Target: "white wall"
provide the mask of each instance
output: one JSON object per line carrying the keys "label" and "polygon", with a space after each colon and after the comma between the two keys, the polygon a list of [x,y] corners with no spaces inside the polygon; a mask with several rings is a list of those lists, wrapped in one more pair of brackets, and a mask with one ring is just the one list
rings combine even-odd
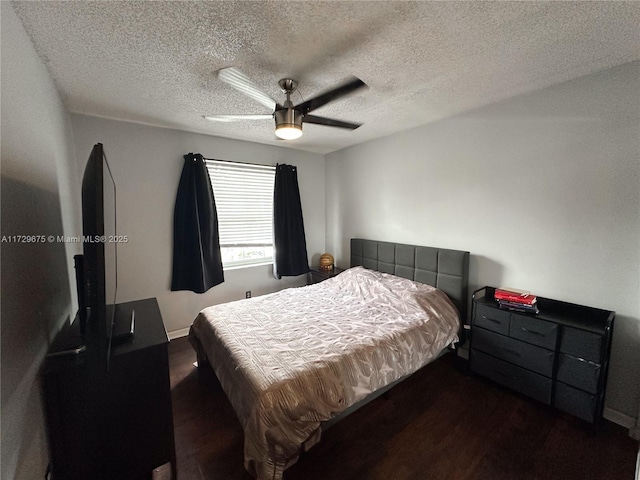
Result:
{"label": "white wall", "polygon": [[327,250],[335,254],[339,265],[348,265],[349,238],[358,237],[467,250],[471,251],[470,286],[505,285],[527,289],[543,296],[617,311],[606,405],[631,421],[638,413],[640,366],[640,140],[640,62],[635,62],[425,126],[327,155]]}
{"label": "white wall", "polygon": [[[69,118],[46,68],[38,56],[9,2],[0,2],[1,20],[1,180],[2,209],[1,214],[1,235],[7,237],[22,235],[74,235],[78,234],[80,205]],[[2,279],[1,311],[2,315],[1,346],[1,443],[2,457],[0,477],[9,480],[43,478],[48,461],[47,446],[38,372],[53,336],[61,325],[75,313],[77,306],[72,257],[78,245],[47,243],[23,243],[3,242],[1,247]]]}
{"label": "white wall", "polygon": [[183,164],[183,156],[189,152],[200,153],[209,158],[272,165],[284,163],[297,165],[308,252],[311,262],[324,252],[325,216],[325,187],[324,156],[290,149],[191,133],[81,115],[71,115],[76,145],[78,171],[80,176],[94,143],[102,142],[116,183],[117,193],[117,219],[118,235],[128,235],[129,242],[118,246],[118,302],[154,297],[158,299],[167,331],[176,333],[188,328],[200,310],[209,305],[244,298],[248,289],[255,296],[306,283],[305,276],[273,279],[271,265],[225,271],[225,283],[214,287],[204,294],[170,291],[172,269],[173,213],[177,189]]}

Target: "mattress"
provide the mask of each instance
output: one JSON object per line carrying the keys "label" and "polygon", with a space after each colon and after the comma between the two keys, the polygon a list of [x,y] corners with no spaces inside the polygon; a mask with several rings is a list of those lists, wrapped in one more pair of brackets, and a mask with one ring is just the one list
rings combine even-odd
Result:
{"label": "mattress", "polygon": [[191,327],[190,335],[197,337],[238,417],[244,430],[244,456],[246,469],[258,479],[281,479],[285,469],[297,460],[299,454],[320,440],[321,422],[329,420],[373,392],[417,370],[439,355],[442,350],[457,340],[459,321],[458,313],[446,294],[436,288],[392,275],[354,267],[326,281],[310,286],[289,289],[268,295],[212,306],[201,311]]}

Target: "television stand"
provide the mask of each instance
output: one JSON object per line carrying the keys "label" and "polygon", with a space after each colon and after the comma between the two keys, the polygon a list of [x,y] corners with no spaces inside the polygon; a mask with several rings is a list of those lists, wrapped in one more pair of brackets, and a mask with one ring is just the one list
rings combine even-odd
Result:
{"label": "television stand", "polygon": [[[88,365],[86,354],[48,356],[45,360],[42,377],[48,428],[52,472],[54,480],[135,480],[152,478],[153,471],[169,463],[172,478],[176,479],[175,449],[168,361],[168,339],[156,299],[152,298],[117,305],[118,313],[126,318],[135,318],[135,333],[129,341],[112,346],[109,369],[106,373]],[[61,331],[53,344],[62,346],[80,330],[77,319],[70,327]]]}

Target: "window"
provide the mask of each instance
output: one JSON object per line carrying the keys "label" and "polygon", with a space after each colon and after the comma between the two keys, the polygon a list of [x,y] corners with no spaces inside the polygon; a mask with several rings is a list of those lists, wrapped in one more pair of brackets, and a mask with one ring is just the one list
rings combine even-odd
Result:
{"label": "window", "polygon": [[275,176],[275,167],[213,160],[206,160],[207,167],[215,198],[218,218],[221,253],[224,268],[269,264],[273,262],[273,199]]}

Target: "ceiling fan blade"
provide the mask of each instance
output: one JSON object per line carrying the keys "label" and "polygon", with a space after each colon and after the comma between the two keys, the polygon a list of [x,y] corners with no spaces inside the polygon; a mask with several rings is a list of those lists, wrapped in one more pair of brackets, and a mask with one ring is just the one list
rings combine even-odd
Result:
{"label": "ceiling fan blade", "polygon": [[308,123],[343,128],[353,130],[357,128],[363,124],[351,123],[333,119],[311,115],[306,114],[303,118],[303,123]]}
{"label": "ceiling fan blade", "polygon": [[232,122],[248,120],[269,120],[273,118],[272,114],[243,115],[232,115],[220,114],[222,115],[217,115],[203,116],[205,119],[216,122]]}
{"label": "ceiling fan blade", "polygon": [[359,89],[367,86],[363,81],[353,76],[353,79],[342,85],[308,100],[296,106],[295,109],[303,114],[306,114],[330,102],[355,91]]}
{"label": "ceiling fan blade", "polygon": [[250,97],[273,110],[275,110],[276,102],[270,97],[256,86],[248,77],[238,70],[232,67],[218,70],[218,76],[221,80],[242,93]]}

